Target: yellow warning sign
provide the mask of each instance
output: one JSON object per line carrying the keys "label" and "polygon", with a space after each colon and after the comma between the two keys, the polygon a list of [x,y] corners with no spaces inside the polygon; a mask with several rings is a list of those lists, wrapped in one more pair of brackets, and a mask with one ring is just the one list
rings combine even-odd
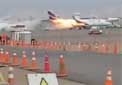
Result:
{"label": "yellow warning sign", "polygon": [[48,85],[47,81],[43,78],[42,77],[40,84],[41,85]]}
{"label": "yellow warning sign", "polygon": [[37,74],[27,74],[28,82],[29,84],[27,85],[59,85],[58,82],[57,78],[55,73],[45,73],[47,74],[43,73],[41,74],[35,73]]}

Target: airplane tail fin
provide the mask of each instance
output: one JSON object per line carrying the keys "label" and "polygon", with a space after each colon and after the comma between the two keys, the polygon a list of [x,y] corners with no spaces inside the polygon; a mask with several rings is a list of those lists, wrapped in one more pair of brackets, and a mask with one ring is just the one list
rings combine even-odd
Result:
{"label": "airplane tail fin", "polygon": [[81,23],[82,23],[82,22],[79,15],[73,15],[72,17],[76,22]]}
{"label": "airplane tail fin", "polygon": [[71,17],[78,23],[81,23],[85,25],[86,26],[88,26],[88,24],[83,21],[82,20],[80,17],[80,15],[75,15]]}
{"label": "airplane tail fin", "polygon": [[48,11],[49,19],[54,20],[58,17],[53,13],[50,11]]}

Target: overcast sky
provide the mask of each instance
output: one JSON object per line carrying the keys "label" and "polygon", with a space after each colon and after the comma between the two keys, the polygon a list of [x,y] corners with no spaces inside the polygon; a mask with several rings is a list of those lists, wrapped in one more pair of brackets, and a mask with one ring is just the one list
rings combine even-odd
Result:
{"label": "overcast sky", "polygon": [[57,14],[63,17],[71,17],[73,13],[78,12],[80,13],[82,17],[89,17],[93,16],[104,17],[117,17],[121,16],[122,6],[122,0],[0,0],[0,17],[13,16],[35,16],[43,18],[48,18],[47,11],[48,10],[52,10]]}

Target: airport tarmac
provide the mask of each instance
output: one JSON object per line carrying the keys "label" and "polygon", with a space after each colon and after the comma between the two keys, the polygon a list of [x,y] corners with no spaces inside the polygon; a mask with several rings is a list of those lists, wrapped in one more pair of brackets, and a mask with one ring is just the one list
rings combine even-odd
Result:
{"label": "airport tarmac", "polygon": [[33,31],[32,36],[34,38],[40,40],[40,39],[43,40],[48,40],[59,41],[63,41],[61,42],[66,41],[77,42],[81,41],[86,42],[92,42],[96,41],[101,42],[117,42],[115,41],[121,42],[122,40],[121,35],[122,37],[122,28],[115,28],[111,29],[109,28],[105,28],[107,29],[103,29],[103,34],[99,35],[90,35],[88,34],[89,30],[62,30],[58,31],[60,30],[54,31],[56,30],[52,31],[36,31],[38,30]]}

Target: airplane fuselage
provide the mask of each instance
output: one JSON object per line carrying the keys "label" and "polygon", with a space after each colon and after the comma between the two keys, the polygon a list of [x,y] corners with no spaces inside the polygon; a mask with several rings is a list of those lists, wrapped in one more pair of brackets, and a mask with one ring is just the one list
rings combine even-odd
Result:
{"label": "airplane fuselage", "polygon": [[70,29],[80,27],[85,24],[81,23],[79,23],[72,19],[56,19],[54,20],[50,20],[53,25],[54,26],[58,29]]}
{"label": "airplane fuselage", "polygon": [[111,25],[111,23],[106,21],[107,20],[101,19],[81,19],[81,20],[91,26],[106,26]]}

